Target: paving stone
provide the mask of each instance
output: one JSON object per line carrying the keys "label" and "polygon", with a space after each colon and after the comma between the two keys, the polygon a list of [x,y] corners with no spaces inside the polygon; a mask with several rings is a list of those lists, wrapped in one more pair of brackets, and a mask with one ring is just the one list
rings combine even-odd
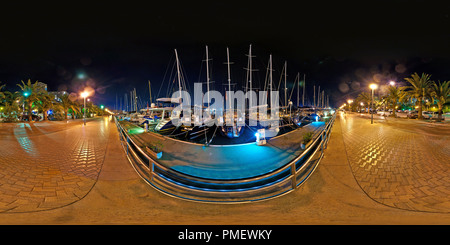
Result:
{"label": "paving stone", "polygon": [[[62,126],[50,123],[42,132],[23,132],[20,136],[14,135],[13,131],[9,132],[1,131],[0,145],[5,146],[0,149],[0,201],[0,212],[18,212],[42,210],[63,206],[78,200],[80,196],[84,196],[90,190],[98,176],[105,154],[108,137],[108,133],[102,133],[96,130],[102,122],[102,120],[88,122],[94,127],[81,127],[77,124]],[[40,128],[39,123],[34,123]]]}
{"label": "paving stone", "polygon": [[[433,128],[419,124],[414,120],[404,121],[397,121],[393,119],[388,123],[382,121],[372,124],[366,119],[354,115],[347,116],[346,120],[340,120],[344,141],[352,172],[362,189],[372,198],[382,203],[404,209],[437,212],[450,212],[449,204],[450,200],[450,186],[448,181],[450,177],[448,162],[450,158],[450,125],[444,125],[446,131],[437,131]],[[416,127],[420,127],[420,131],[414,131]]]}

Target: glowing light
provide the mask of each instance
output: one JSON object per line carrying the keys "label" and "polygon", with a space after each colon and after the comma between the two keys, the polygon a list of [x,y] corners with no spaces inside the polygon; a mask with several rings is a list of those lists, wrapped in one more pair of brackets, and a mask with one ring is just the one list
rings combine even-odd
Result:
{"label": "glowing light", "polygon": [[26,97],[28,97],[30,94],[28,92],[24,92],[23,96],[24,95]]}
{"label": "glowing light", "polygon": [[82,98],[84,98],[88,97],[89,93],[87,92],[82,92],[81,95]]}
{"label": "glowing light", "polygon": [[388,83],[392,86],[395,86],[395,81],[392,81],[392,80]]}
{"label": "glowing light", "polygon": [[369,88],[370,86],[370,90],[371,88],[373,90],[378,88],[378,85],[376,84],[370,84]]}

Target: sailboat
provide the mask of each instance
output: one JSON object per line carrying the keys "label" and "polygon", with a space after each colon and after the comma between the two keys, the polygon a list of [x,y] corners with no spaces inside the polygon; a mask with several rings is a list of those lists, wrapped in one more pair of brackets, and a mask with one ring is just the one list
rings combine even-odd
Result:
{"label": "sailboat", "polygon": [[[193,113],[191,113],[191,122],[194,122],[190,125],[182,125],[182,131],[187,131],[187,139],[196,139],[202,136],[205,136],[205,141],[207,141],[206,134],[215,126],[208,126],[211,125],[215,125],[215,117],[205,117],[207,118],[197,116]],[[207,100],[208,102],[206,107],[202,105],[195,105],[191,110],[199,110],[203,113],[209,106],[210,101],[209,94],[209,86],[210,82],[209,69],[209,55],[208,48],[207,44],[205,48],[206,50],[206,75],[207,93],[208,97]]]}
{"label": "sailboat", "polygon": [[[231,107],[231,100],[229,100],[230,103],[227,109],[225,110],[223,116],[218,120],[222,120],[223,124],[220,128],[220,134],[228,138],[235,138],[239,137],[243,134],[245,127],[245,112],[232,108]],[[227,58],[228,80],[228,91],[231,91],[230,64],[229,59],[229,49],[227,46]],[[229,122],[224,121],[224,118],[230,118]]]}
{"label": "sailboat", "polygon": [[[161,109],[162,113],[154,129],[156,132],[164,134],[169,134],[175,131],[178,127],[173,124],[173,118],[182,118],[181,115],[175,115],[173,109],[174,111],[174,104],[181,103],[181,90],[182,92],[181,80],[180,67],[178,55],[176,48],[175,51],[177,71],[177,75],[180,94],[180,98],[159,98],[155,101],[162,103]],[[170,106],[164,105],[166,103],[170,104]]]}
{"label": "sailboat", "polygon": [[[273,113],[272,114],[272,110],[280,109],[281,108],[270,107],[266,104],[267,105],[260,105],[259,111],[264,111],[267,113],[258,113],[258,132],[263,132],[265,139],[269,138],[274,137],[280,132],[279,126],[272,126],[275,125],[279,125],[280,121],[280,115],[279,110],[277,114]],[[269,63],[268,67],[269,73],[269,96],[272,96],[273,88],[273,75],[272,60],[272,56],[270,53],[269,59]],[[277,101],[279,98],[273,98],[269,98],[273,101]]]}

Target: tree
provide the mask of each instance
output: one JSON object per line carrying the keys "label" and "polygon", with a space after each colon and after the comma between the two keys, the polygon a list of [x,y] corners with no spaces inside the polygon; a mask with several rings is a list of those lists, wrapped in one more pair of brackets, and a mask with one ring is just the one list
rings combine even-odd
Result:
{"label": "tree", "polygon": [[2,111],[4,116],[5,116],[6,121],[15,121],[17,118],[17,114],[19,107],[18,101],[19,101],[20,94],[17,92],[13,93],[9,91],[6,91],[2,94],[4,94],[4,106]]}
{"label": "tree", "polygon": [[371,99],[371,94],[367,92],[363,92],[357,96],[356,100],[359,105],[362,101],[364,104],[364,106],[370,107]]}
{"label": "tree", "polygon": [[6,98],[5,97],[5,96],[4,92],[1,91],[6,85],[7,84],[2,84],[4,85],[0,85],[0,99]]}
{"label": "tree", "polygon": [[392,106],[393,112],[393,116],[396,117],[396,108],[399,102],[403,100],[406,95],[404,92],[404,87],[389,86],[388,89],[388,93],[387,97],[388,103],[389,101]]}
{"label": "tree", "polygon": [[420,76],[416,73],[413,73],[410,78],[405,78],[405,80],[411,85],[405,87],[407,95],[411,98],[413,98],[417,99],[418,103],[418,119],[422,119],[423,118],[422,113],[422,106],[423,98],[425,97],[426,91],[429,88],[432,81],[430,79],[431,75],[424,73]]}
{"label": "tree", "polygon": [[438,120],[441,121],[442,119],[443,107],[445,103],[450,101],[450,81],[446,81],[442,82],[442,84],[439,80],[438,83],[434,82],[431,84],[430,93],[431,91],[431,96],[437,101],[438,109]]}
{"label": "tree", "polygon": [[76,111],[77,110],[77,106],[75,102],[76,101],[72,99],[69,94],[66,93],[59,97],[61,101],[60,102],[58,105],[58,107],[64,111],[65,119],[66,121],[68,118],[68,112],[70,108],[72,111]]}
{"label": "tree", "polygon": [[21,88],[22,92],[22,100],[26,107],[27,112],[28,116],[28,119],[31,123],[32,119],[32,107],[34,102],[38,101],[40,90],[38,86],[38,81],[34,82],[36,83],[31,83],[31,82],[30,78],[26,84],[23,80],[22,82],[21,80],[22,84],[16,84]]}
{"label": "tree", "polygon": [[44,93],[39,94],[39,101],[37,104],[39,110],[43,112],[43,120],[46,121],[48,117],[48,110],[52,109],[54,105],[55,101],[54,96],[51,95],[46,92]]}

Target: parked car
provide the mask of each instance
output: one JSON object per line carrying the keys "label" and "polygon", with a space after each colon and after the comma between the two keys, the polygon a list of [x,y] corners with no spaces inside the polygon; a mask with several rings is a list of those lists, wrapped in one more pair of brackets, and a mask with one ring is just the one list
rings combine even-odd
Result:
{"label": "parked car", "polygon": [[436,120],[438,117],[438,112],[426,111],[425,110],[422,114],[424,118],[429,119],[435,118]]}
{"label": "parked car", "polygon": [[417,119],[418,117],[418,112],[416,111],[411,111],[413,112],[409,112],[407,115],[407,118],[413,119]]}
{"label": "parked car", "polygon": [[[18,118],[19,120],[24,121],[28,121],[28,119],[29,119],[27,114],[22,114],[24,115],[19,115]],[[34,121],[38,121],[40,120],[40,116],[39,116],[32,114],[32,120]]]}

